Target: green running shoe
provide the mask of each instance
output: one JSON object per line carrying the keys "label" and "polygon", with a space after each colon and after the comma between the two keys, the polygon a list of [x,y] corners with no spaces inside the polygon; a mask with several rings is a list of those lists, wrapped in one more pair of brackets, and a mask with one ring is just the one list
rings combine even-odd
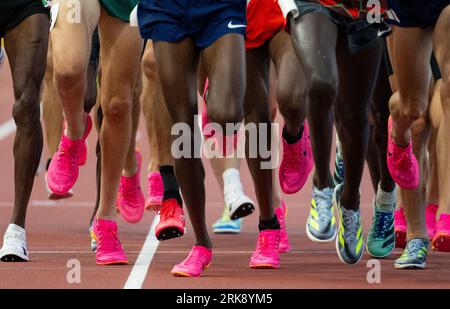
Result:
{"label": "green running shoe", "polygon": [[334,203],[335,207],[338,211],[340,221],[339,225],[338,236],[336,239],[336,247],[337,253],[341,261],[347,264],[356,264],[362,259],[364,250],[364,244],[363,229],[359,210],[348,210],[340,206],[340,198],[343,185],[341,184],[336,187],[334,195]]}
{"label": "green running shoe", "polygon": [[310,210],[306,226],[306,233],[309,239],[316,242],[327,242],[332,241],[336,237],[337,231],[335,221],[333,202],[333,188],[324,188],[322,191],[313,186],[313,192]]}
{"label": "green running shoe", "polygon": [[408,241],[405,249],[402,255],[396,260],[394,264],[395,268],[400,269],[424,269],[426,266],[426,258],[428,251],[429,241],[423,239],[415,238]]}
{"label": "green running shoe", "polygon": [[367,241],[367,250],[369,254],[373,257],[379,258],[383,258],[389,256],[393,251],[395,247],[394,213],[395,204],[391,211],[382,210],[378,207],[374,197],[373,204],[373,210],[374,212],[371,226],[368,234]]}
{"label": "green running shoe", "polygon": [[228,209],[228,207],[225,207],[222,216],[212,225],[213,231],[213,233],[218,234],[239,234],[241,231],[241,227],[243,219],[241,218],[242,219],[231,220],[230,215]]}

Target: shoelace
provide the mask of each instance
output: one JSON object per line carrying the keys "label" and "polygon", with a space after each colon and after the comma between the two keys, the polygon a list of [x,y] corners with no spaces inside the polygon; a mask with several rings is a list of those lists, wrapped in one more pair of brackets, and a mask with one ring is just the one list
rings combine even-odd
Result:
{"label": "shoelace", "polygon": [[207,258],[205,254],[201,253],[197,250],[191,250],[191,251],[187,258],[185,259],[184,264],[196,264],[196,263],[199,259],[203,265]]}
{"label": "shoelace", "polygon": [[21,241],[22,241],[22,233],[16,232],[7,232],[4,237],[5,243],[7,243],[9,244],[18,239]]}
{"label": "shoelace", "polygon": [[421,241],[417,239],[414,239],[410,241],[407,246],[407,252],[409,257],[413,257],[417,255],[420,250],[421,250],[423,246],[422,241]]}
{"label": "shoelace", "polygon": [[59,172],[63,174],[68,175],[68,171],[78,166],[79,158],[78,153],[75,155],[68,155],[68,153],[69,149],[64,147],[60,146],[58,150],[59,155],[57,158],[57,160],[60,166],[64,166],[64,168],[60,169],[59,168]]}
{"label": "shoelace", "polygon": [[402,168],[400,167],[404,167],[408,168],[413,165],[413,156],[408,154],[410,153],[406,151],[402,151],[399,155],[398,153],[398,159],[394,161],[397,167]]}
{"label": "shoelace", "polygon": [[163,218],[171,217],[177,214],[180,211],[176,208],[180,208],[181,207],[177,206],[169,204],[168,206],[163,207],[158,211],[156,212],[161,216],[161,220]]}
{"label": "shoelace", "polygon": [[358,222],[356,215],[354,211],[350,210],[344,211],[343,209],[343,213],[342,215],[343,219],[344,231],[344,235],[346,239],[350,242],[354,242],[356,239],[357,234]]}
{"label": "shoelace", "polygon": [[119,189],[120,194],[127,200],[130,200],[135,199],[139,196],[140,192],[140,187],[133,182],[132,183],[124,186],[120,186]]}
{"label": "shoelace", "polygon": [[297,167],[302,157],[295,145],[286,145],[289,147],[293,149],[295,151],[291,151],[285,152],[285,155],[283,156],[283,160],[285,163],[285,168],[290,171],[290,170],[297,171]]}
{"label": "shoelace", "polygon": [[102,231],[99,231],[99,236],[98,234],[100,244],[103,248],[104,249],[117,251],[122,249],[116,230],[112,228],[108,228]]}
{"label": "shoelace", "polygon": [[258,253],[264,255],[272,255],[272,254],[276,249],[278,240],[274,237],[268,237],[265,235],[260,235],[258,239],[257,248]]}
{"label": "shoelace", "polygon": [[376,222],[375,234],[375,238],[384,238],[386,233],[390,227],[392,218],[390,213],[378,211],[376,214],[375,218]]}
{"label": "shoelace", "polygon": [[317,214],[318,212],[319,221],[323,223],[329,221],[330,215],[332,215],[330,211],[329,201],[332,199],[332,191],[331,189],[329,190],[314,190],[314,199],[316,202],[316,208]]}

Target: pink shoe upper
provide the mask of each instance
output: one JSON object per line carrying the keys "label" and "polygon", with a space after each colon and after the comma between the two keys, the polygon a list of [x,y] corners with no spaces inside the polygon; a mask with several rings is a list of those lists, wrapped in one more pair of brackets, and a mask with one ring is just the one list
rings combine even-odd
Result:
{"label": "pink shoe upper", "polygon": [[397,146],[391,137],[392,125],[392,119],[393,118],[389,117],[388,126],[388,140],[387,163],[389,171],[393,179],[401,188],[406,189],[416,189],[419,185],[419,166],[417,160],[412,151],[412,141],[410,141],[407,147],[401,147]]}
{"label": "pink shoe upper", "polygon": [[199,277],[205,268],[209,266],[211,262],[212,258],[212,250],[200,245],[194,245],[186,259],[180,263],[174,266],[171,272],[174,276],[193,277]]}
{"label": "pink shoe upper", "polygon": [[278,219],[280,226],[280,236],[279,253],[287,253],[290,249],[290,244],[287,233],[286,228],[285,218],[286,212],[286,204],[283,198],[281,198],[281,205],[282,207],[275,209],[276,215]]}
{"label": "pink shoe upper", "polygon": [[95,219],[93,226],[93,233],[95,237],[97,243],[96,258],[97,264],[101,265],[122,264],[127,264],[128,260],[119,240],[118,233],[117,223],[113,221],[109,220],[99,219]]}
{"label": "pink shoe upper", "polygon": [[259,233],[256,248],[254,252],[251,257],[250,264],[250,268],[279,268],[279,256],[280,234],[280,230],[272,230],[264,230]]}
{"label": "pink shoe upper", "polygon": [[436,226],[436,233],[439,234],[446,234],[448,238],[449,236],[450,238],[450,214],[448,214],[442,213],[440,216]]}
{"label": "pink shoe upper", "polygon": [[130,223],[135,223],[139,222],[142,218],[144,211],[145,200],[144,195],[141,189],[140,182],[140,173],[142,161],[142,157],[139,151],[136,149],[135,154],[138,168],[136,173],[132,177],[121,176],[119,188],[117,201],[119,210],[124,220]]}
{"label": "pink shoe upper", "polygon": [[148,185],[148,195],[146,203],[145,208],[149,210],[158,210],[160,209],[162,205],[162,201],[164,192],[164,188],[162,178],[159,172],[150,172],[147,177]]}
{"label": "pink shoe upper", "polygon": [[296,144],[288,144],[283,138],[283,156],[279,171],[279,180],[282,191],[287,194],[293,194],[299,191],[304,185],[313,167],[313,163],[312,150],[310,140],[309,130],[306,120],[304,123],[304,129],[302,137]]}
{"label": "pink shoe upper", "polygon": [[405,216],[403,211],[403,207],[398,210],[395,210],[394,213],[394,226],[395,230],[398,230],[406,232],[407,230],[407,225]]}
{"label": "pink shoe upper", "polygon": [[57,152],[54,155],[49,165],[47,175],[47,180],[48,188],[54,193],[61,195],[67,195],[70,190],[77,181],[79,173],[79,165],[86,163],[87,151],[86,140],[92,128],[92,120],[88,114],[87,119],[86,129],[82,138],[78,140],[71,140],[63,133]]}
{"label": "pink shoe upper", "polygon": [[438,205],[432,204],[428,204],[426,208],[426,226],[429,238],[431,240],[433,239],[436,232],[436,214],[438,209]]}

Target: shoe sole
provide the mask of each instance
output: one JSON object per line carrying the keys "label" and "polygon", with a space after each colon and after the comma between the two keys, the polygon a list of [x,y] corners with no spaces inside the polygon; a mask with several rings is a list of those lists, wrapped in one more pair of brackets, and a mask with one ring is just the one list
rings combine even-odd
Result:
{"label": "shoe sole", "polygon": [[421,263],[423,264],[394,264],[394,267],[397,269],[425,269],[426,267],[426,263]]}
{"label": "shoe sole", "polygon": [[156,238],[160,241],[162,241],[180,237],[184,235],[184,231],[174,227],[168,227],[168,228],[161,230],[156,236]]}
{"label": "shoe sole", "polygon": [[146,203],[145,206],[145,210],[152,211],[159,211],[162,207],[162,203],[152,202],[150,203]]}
{"label": "shoe sole", "polygon": [[255,211],[255,208],[253,204],[249,202],[245,202],[236,208],[232,214],[230,216],[231,220],[235,220],[246,217],[247,216],[251,214]]}
{"label": "shoe sole", "polygon": [[279,266],[274,265],[270,264],[259,264],[255,265],[250,265],[250,268],[255,269],[279,269]]}
{"label": "shoe sole", "polygon": [[49,188],[47,180],[47,171],[45,174],[45,183],[46,189],[48,193],[48,199],[51,200],[56,200],[67,199],[73,197],[74,194],[71,188],[67,193],[62,194],[54,192]]}
{"label": "shoe sole", "polygon": [[361,249],[362,253],[358,258],[356,261],[352,262],[348,262],[344,260],[340,253],[339,246],[339,240],[337,237],[335,242],[336,250],[336,251],[339,258],[343,263],[350,265],[355,265],[359,263],[362,259],[363,257],[363,253],[365,249],[365,244],[364,241]]}
{"label": "shoe sole", "polygon": [[367,245],[368,240],[366,240],[366,250],[368,254],[372,257],[381,259],[386,258],[391,255],[394,250],[396,246],[395,245],[395,239],[394,241],[394,245],[390,252],[384,255],[377,255],[370,252],[368,244]]}
{"label": "shoe sole", "polygon": [[29,258],[25,258],[15,254],[7,254],[3,256],[0,259],[3,262],[25,262],[29,261]]}
{"label": "shoe sole", "polygon": [[112,261],[108,262],[96,262],[97,265],[105,266],[112,265],[127,265],[130,263],[127,261]]}
{"label": "shoe sole", "polygon": [[435,237],[432,242],[432,249],[441,252],[450,252],[450,235],[441,233],[437,233],[435,236]]}
{"label": "shoe sole", "polygon": [[[192,275],[184,272],[176,271],[172,271],[171,274],[175,277],[182,277],[189,278],[196,277],[200,277],[201,273],[197,276]],[[205,266],[202,272],[206,270],[211,264],[210,262],[209,264]]]}
{"label": "shoe sole", "polygon": [[316,238],[315,236],[311,234],[308,228],[308,222],[306,225],[305,231],[306,229],[306,233],[309,239],[314,242],[323,243],[331,242],[336,239],[337,233],[337,229],[335,229],[335,231],[332,237],[328,239],[323,240],[321,239]]}
{"label": "shoe sole", "polygon": [[213,233],[216,234],[240,234],[242,230],[230,229],[224,228],[226,229],[213,229]]}

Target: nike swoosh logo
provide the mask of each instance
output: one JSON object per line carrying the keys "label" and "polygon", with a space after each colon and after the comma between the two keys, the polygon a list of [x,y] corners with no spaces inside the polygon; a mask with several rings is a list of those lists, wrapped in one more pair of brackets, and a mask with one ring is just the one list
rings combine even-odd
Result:
{"label": "nike swoosh logo", "polygon": [[230,21],[227,26],[229,26],[227,27],[231,29],[240,28],[244,28],[247,26],[243,24],[233,24],[232,21]]}
{"label": "nike swoosh logo", "polygon": [[387,29],[385,30],[378,30],[377,36],[379,37],[383,37],[385,34],[389,34],[391,31],[391,29]]}

